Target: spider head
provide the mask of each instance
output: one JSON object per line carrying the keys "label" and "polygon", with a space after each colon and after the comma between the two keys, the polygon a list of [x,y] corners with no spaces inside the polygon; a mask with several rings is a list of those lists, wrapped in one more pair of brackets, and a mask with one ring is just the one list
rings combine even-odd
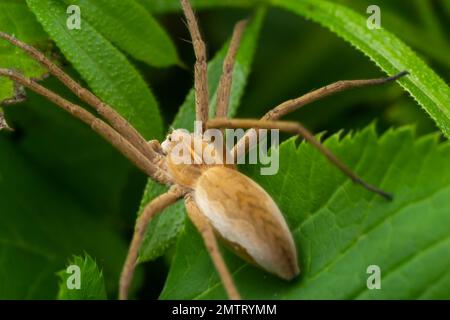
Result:
{"label": "spider head", "polygon": [[172,131],[161,145],[162,150],[166,155],[166,163],[168,172],[175,183],[187,187],[192,187],[200,175],[200,167],[197,165],[193,165],[195,161],[194,159],[198,158],[194,150],[194,136],[187,131],[182,129],[178,129]]}
{"label": "spider head", "polygon": [[191,134],[185,130],[181,129],[176,129],[171,131],[161,145],[162,149],[166,155],[170,153],[173,148],[178,144],[190,142],[191,140]]}

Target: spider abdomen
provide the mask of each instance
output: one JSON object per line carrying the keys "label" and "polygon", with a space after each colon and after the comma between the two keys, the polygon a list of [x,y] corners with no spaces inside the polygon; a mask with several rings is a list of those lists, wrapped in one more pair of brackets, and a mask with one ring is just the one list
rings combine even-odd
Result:
{"label": "spider abdomen", "polygon": [[201,212],[208,218],[216,233],[228,243],[233,251],[248,261],[259,266],[265,270],[288,280],[293,278],[299,274],[299,270],[296,250],[292,235],[283,216],[275,203],[265,190],[252,180],[239,172],[225,167],[213,167],[203,172],[194,186],[194,199]]}

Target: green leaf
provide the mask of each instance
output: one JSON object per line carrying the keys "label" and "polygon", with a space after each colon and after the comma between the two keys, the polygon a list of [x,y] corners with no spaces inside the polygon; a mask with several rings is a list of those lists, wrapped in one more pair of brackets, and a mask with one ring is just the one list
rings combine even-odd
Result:
{"label": "green leaf", "polygon": [[[9,34],[12,34],[32,45],[42,46],[47,39],[47,37],[33,15],[28,9],[24,2],[12,0],[5,0],[0,2],[0,30]],[[27,76],[37,78],[41,77],[46,71],[37,63],[24,54],[21,50],[14,47],[4,40],[0,40],[0,67],[5,68],[13,68],[20,71]],[[14,96],[13,82],[3,77],[0,80],[0,101]]]}
{"label": "green leaf", "polygon": [[[74,256],[69,262],[66,269],[62,270],[58,274],[60,278],[58,297],[59,300],[107,300],[104,280],[102,271],[100,271],[96,263],[89,255],[85,254],[85,257],[78,256]],[[79,289],[75,288],[69,288],[69,284],[73,285],[73,278],[70,276],[74,276],[78,270],[80,271],[79,275],[80,287]],[[74,266],[80,269],[74,271],[69,267]]]}
{"label": "green leaf", "polygon": [[[261,176],[257,166],[244,166],[244,172],[266,189],[276,202],[285,216],[292,232],[299,252],[300,277],[288,283],[247,264],[226,250],[222,249],[237,286],[245,299],[446,299],[450,298],[450,199],[450,169],[447,164],[450,156],[450,143],[439,144],[437,135],[416,139],[411,127],[389,131],[379,138],[372,126],[353,136],[348,135],[341,140],[337,133],[324,144],[366,180],[393,193],[395,198],[390,203],[352,183],[310,145],[302,143],[298,148],[293,138],[282,144],[279,149],[280,169],[275,176]],[[200,237],[190,223],[183,236],[179,239],[167,281],[161,299],[213,299],[226,297],[224,291]],[[367,290],[367,267],[375,264],[381,268],[381,290]]]}
{"label": "green leaf", "polygon": [[86,20],[82,20],[81,30],[69,30],[66,25],[66,7],[58,1],[52,0],[27,0],[27,4],[34,13],[46,31],[56,43],[66,57],[98,96],[117,110],[140,132],[148,139],[161,136],[163,127],[156,100],[145,82],[140,75],[120,51],[115,48],[110,42],[103,37],[99,31]]}
{"label": "green leaf", "polygon": [[165,67],[179,63],[179,61],[175,47],[167,34],[154,18],[146,11],[144,7],[134,0],[98,0],[94,1],[84,0],[65,0],[66,5],[79,5],[82,17],[105,37],[113,43],[136,59],[144,62],[150,65],[160,67]]}
{"label": "green leaf", "polygon": [[0,280],[0,299],[53,299],[58,293],[56,272],[64,267],[68,257],[74,254],[82,254],[85,250],[89,252],[99,261],[107,279],[108,293],[117,289],[118,278],[126,252],[125,244],[119,235],[104,225],[102,220],[95,218],[95,212],[86,210],[69,191],[52,183],[47,176],[38,172],[28,157],[24,157],[11,142],[2,135],[0,139],[0,207]]}
{"label": "green leaf", "polygon": [[[145,237],[140,254],[140,261],[146,261],[152,260],[163,254],[168,247],[173,244],[185,225],[184,203],[181,201],[166,210],[151,223]],[[230,106],[230,116],[235,114],[246,85],[257,44],[258,37],[265,15],[266,9],[259,9],[252,20],[243,36],[241,45],[237,55],[233,78],[232,94]],[[195,118],[195,106],[194,91],[191,90],[172,125],[175,128],[184,128],[192,131]],[[220,51],[209,64],[208,71],[208,78],[209,82],[211,99],[215,96],[222,71],[222,66],[228,47],[228,43]],[[159,186],[151,180],[149,180],[143,198],[140,212],[149,201],[167,190],[167,188]],[[211,101],[214,106],[215,100]],[[212,108],[214,113],[215,108]]]}
{"label": "green leaf", "polygon": [[369,57],[382,69],[390,75],[406,70],[410,72],[409,76],[398,81],[426,111],[435,121],[446,136],[450,138],[450,89],[443,80],[422,61],[414,52],[394,35],[383,29],[371,30],[366,27],[366,18],[343,6],[323,0],[306,0],[302,1],[288,0],[271,0],[272,4],[281,7],[312,20],[329,29],[350,43]]}
{"label": "green leaf", "polygon": [[[404,13],[404,4],[387,0],[377,3],[382,9],[382,26],[396,35],[402,40],[413,47],[417,50],[426,54],[427,58],[431,58],[445,66],[450,68],[450,60],[445,53],[450,50],[448,44],[440,38],[433,36],[433,30],[428,30],[418,21],[417,17]],[[347,6],[358,12],[366,12],[367,7],[374,2],[370,0],[353,1],[349,0],[340,0],[335,2],[337,2]],[[410,8],[416,7],[416,10],[410,10],[417,12],[420,16],[425,14],[418,8],[423,5],[427,6],[432,4],[428,2],[419,0],[414,0],[410,1]],[[424,8],[429,11],[429,7]]]}

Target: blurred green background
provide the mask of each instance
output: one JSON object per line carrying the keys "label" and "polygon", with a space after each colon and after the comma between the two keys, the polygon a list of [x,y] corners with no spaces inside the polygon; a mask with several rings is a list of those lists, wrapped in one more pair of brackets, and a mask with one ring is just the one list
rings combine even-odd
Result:
{"label": "blurred green background", "polygon": [[[6,118],[15,131],[11,133],[1,133],[1,139],[9,141],[18,151],[22,160],[31,165],[34,172],[70,197],[82,210],[119,234],[123,242],[117,252],[117,262],[123,261],[125,247],[131,237],[134,221],[147,178],[132,166],[119,154],[87,128],[42,98],[30,93],[25,103],[5,108]],[[259,117],[277,104],[338,80],[380,77],[385,75],[368,58],[328,30],[286,11],[271,8],[265,20],[249,82],[238,112],[239,117]],[[432,120],[408,94],[395,83],[383,86],[349,91],[312,104],[288,117],[302,122],[316,133],[358,130],[376,120],[381,133],[388,128],[412,123],[421,135],[438,130]],[[376,2],[382,9],[382,26],[395,34],[418,53],[447,83],[450,79],[450,5],[448,0],[427,1],[423,0],[380,0]],[[194,58],[187,31],[179,11],[155,15],[170,35],[186,67],[154,68],[129,58],[147,80],[158,100],[166,125],[170,124],[193,84],[192,69]],[[211,58],[230,35],[235,22],[251,13],[252,9],[207,8],[199,11],[199,19]],[[168,268],[166,257],[140,267],[145,284],[137,292],[137,297],[149,299],[157,297],[163,285]],[[372,2],[367,0],[337,0],[362,14]],[[45,86],[67,97],[72,96],[53,77],[42,82]],[[64,68],[79,80],[80,76],[62,59]],[[104,268],[102,257],[89,251]],[[144,5],[152,0],[140,0]],[[115,284],[110,284],[110,296]],[[61,261],[60,270],[64,265],[66,259]]]}

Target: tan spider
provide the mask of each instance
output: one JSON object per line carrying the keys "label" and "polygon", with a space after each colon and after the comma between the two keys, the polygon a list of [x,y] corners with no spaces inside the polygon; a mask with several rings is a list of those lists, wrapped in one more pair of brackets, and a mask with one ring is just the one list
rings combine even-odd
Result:
{"label": "tan spider", "polygon": [[[45,97],[88,125],[116,148],[140,169],[157,182],[170,186],[169,191],[152,200],[137,220],[133,237],[120,279],[119,299],[126,299],[133,276],[140,246],[149,223],[154,216],[180,199],[184,199],[188,215],[200,233],[230,299],[240,299],[238,291],[219,251],[216,236],[221,239],[243,258],[285,279],[291,279],[299,273],[297,253],[291,234],[283,217],[277,206],[268,194],[252,180],[238,172],[234,166],[228,166],[218,163],[211,165],[194,165],[175,164],[170,153],[176,139],[184,133],[175,129],[161,146],[156,140],[148,142],[117,112],[75,81],[36,49],[0,31],[0,37],[23,50],[47,69],[82,100],[94,108],[100,117],[95,116],[81,107],[72,103],[17,72],[9,69],[0,69],[0,76],[8,77],[17,83]],[[296,99],[285,102],[265,114],[261,120],[248,120],[227,119],[234,62],[246,21],[237,22],[225,61],[218,91],[216,119],[208,119],[209,103],[206,48],[201,36],[194,13],[188,0],[180,0],[191,36],[196,57],[195,72],[196,119],[204,124],[203,128],[236,128],[277,129],[299,135],[313,145],[354,182],[388,199],[392,198],[389,194],[365,182],[342,163],[299,123],[276,121],[281,117],[307,104],[329,95],[354,88],[387,83],[408,74],[404,71],[390,78],[363,80],[340,81],[313,91]],[[230,152],[235,159],[243,155],[249,147],[246,138],[257,133],[253,131],[240,140]],[[190,149],[192,157],[197,157],[196,150]],[[207,143],[201,139],[202,147]],[[223,155],[223,149],[216,154]],[[243,143],[245,148],[239,148]]]}

